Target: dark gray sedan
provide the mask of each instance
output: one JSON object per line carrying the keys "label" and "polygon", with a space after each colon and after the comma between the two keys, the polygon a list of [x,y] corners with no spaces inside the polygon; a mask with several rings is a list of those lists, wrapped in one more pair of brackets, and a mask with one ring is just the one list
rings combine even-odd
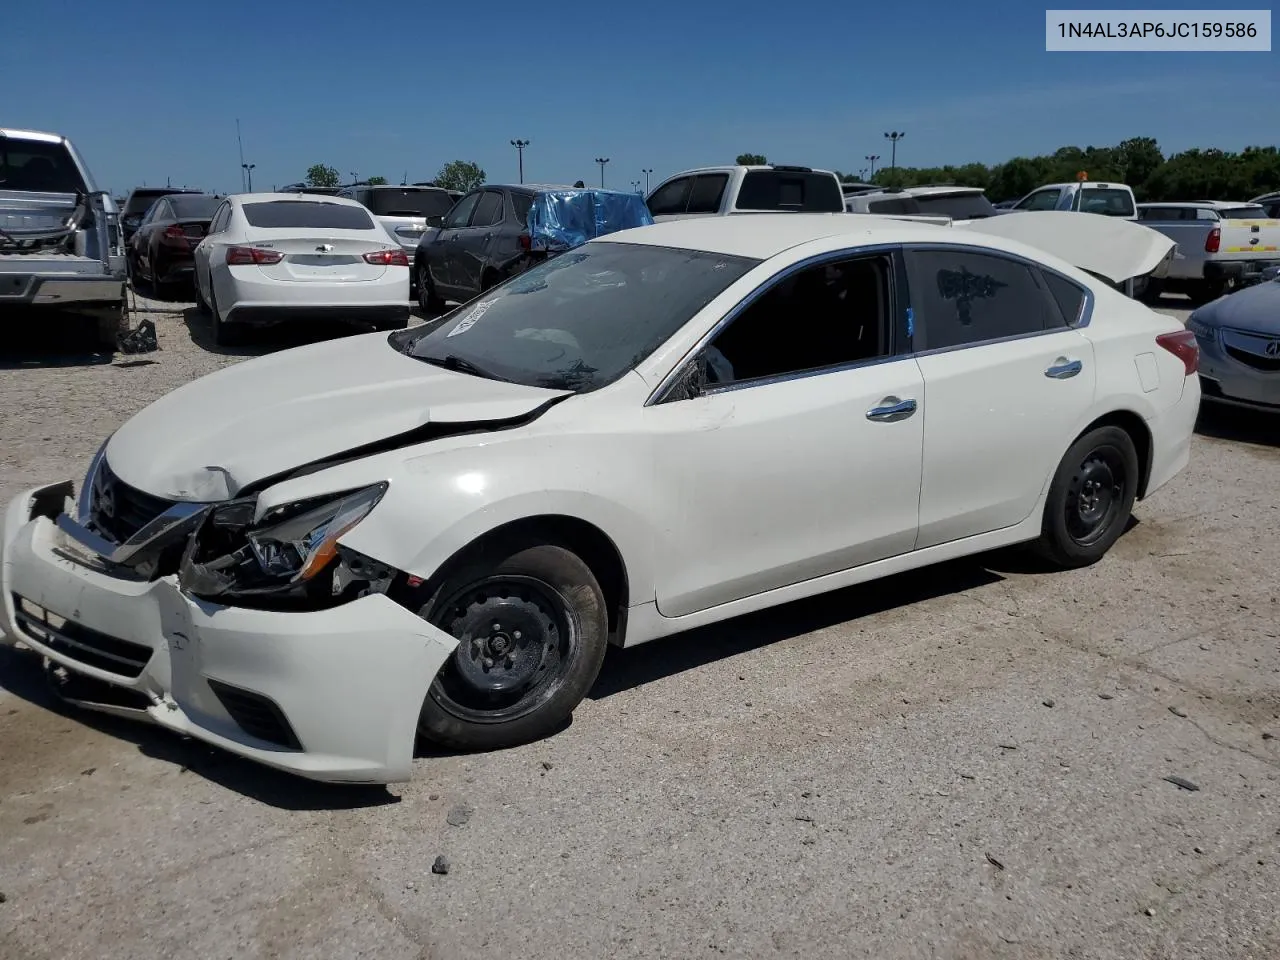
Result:
{"label": "dark gray sedan", "polygon": [[1214,301],[1193,311],[1187,323],[1188,329],[1195,333],[1200,349],[1200,374],[1203,399],[1280,413],[1280,278],[1273,278]]}

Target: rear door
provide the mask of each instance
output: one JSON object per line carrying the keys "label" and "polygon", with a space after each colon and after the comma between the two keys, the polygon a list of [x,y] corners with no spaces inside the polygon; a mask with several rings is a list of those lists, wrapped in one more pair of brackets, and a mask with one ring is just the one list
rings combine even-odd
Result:
{"label": "rear door", "polygon": [[454,259],[460,288],[468,295],[477,295],[485,284],[485,271],[490,262],[490,250],[501,231],[504,214],[504,203],[502,191],[494,189],[486,189],[480,195],[468,226],[459,231],[459,238],[456,243]]}
{"label": "rear door", "polygon": [[456,291],[461,284],[456,246],[469,222],[483,191],[477,190],[466,195],[453,206],[434,240],[424,251],[433,284],[440,290]]}
{"label": "rear door", "polygon": [[1075,282],[1054,273],[1051,278],[1035,264],[979,247],[940,244],[908,248],[905,255],[914,326],[913,347],[924,379],[924,449],[920,501],[919,549],[1015,525],[1030,515],[1051,475],[1071,442],[1076,425],[1092,404],[1096,379],[1092,344],[1074,327],[1084,312],[1085,294]]}

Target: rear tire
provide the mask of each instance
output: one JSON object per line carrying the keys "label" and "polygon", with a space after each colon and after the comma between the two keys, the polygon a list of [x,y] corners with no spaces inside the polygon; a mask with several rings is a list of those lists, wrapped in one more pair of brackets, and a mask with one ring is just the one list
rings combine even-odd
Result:
{"label": "rear tire", "polygon": [[211,312],[209,304],[206,300],[201,290],[198,280],[198,274],[193,273],[193,283],[197,308],[202,315],[209,316]]}
{"label": "rear tire", "polygon": [[419,734],[440,746],[461,750],[494,750],[526,743],[555,733],[585,696],[600,673],[608,643],[608,619],[603,592],[589,567],[579,556],[560,546],[511,540],[485,549],[446,575],[419,610],[419,615],[460,640],[455,651],[434,679],[420,713]]}
{"label": "rear tire", "polygon": [[423,314],[425,319],[443,312],[445,303],[436,292],[426,265],[419,263],[416,268],[418,305]]}
{"label": "rear tire", "polygon": [[1201,306],[1219,298],[1227,292],[1228,286],[1226,281],[1202,281],[1196,284],[1187,291],[1191,302],[1196,306]]}
{"label": "rear tire", "polygon": [[221,319],[216,299],[216,293],[210,276],[210,300],[209,305],[211,318],[212,340],[216,346],[235,346],[243,342],[243,331],[236,325],[227,323]]}
{"label": "rear tire", "polygon": [[1051,484],[1045,508],[1041,535],[1033,547],[1041,557],[1058,567],[1068,569],[1091,565],[1102,558],[1123,532],[1130,518],[1139,480],[1139,464],[1135,445],[1127,432],[1115,426],[1104,426],[1091,431],[1075,441],[1063,457]]}
{"label": "rear tire", "polygon": [[119,347],[119,337],[126,330],[127,326],[125,304],[123,300],[118,306],[106,309],[96,318],[96,338],[99,344],[106,348],[110,352],[115,352]]}

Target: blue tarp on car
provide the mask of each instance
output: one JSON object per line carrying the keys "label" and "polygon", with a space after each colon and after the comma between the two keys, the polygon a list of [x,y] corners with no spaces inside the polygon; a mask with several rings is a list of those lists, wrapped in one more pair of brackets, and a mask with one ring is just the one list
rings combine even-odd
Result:
{"label": "blue tarp on car", "polygon": [[597,189],[567,189],[540,191],[535,197],[527,218],[527,224],[532,249],[536,251],[561,252],[578,246],[594,238],[622,230],[655,223],[642,196],[635,193]]}

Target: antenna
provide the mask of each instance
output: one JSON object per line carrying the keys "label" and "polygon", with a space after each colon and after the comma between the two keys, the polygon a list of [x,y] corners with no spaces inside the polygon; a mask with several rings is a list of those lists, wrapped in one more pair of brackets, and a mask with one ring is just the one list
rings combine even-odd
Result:
{"label": "antenna", "polygon": [[239,119],[237,117],[236,122],[237,137],[242,175],[242,190],[245,189],[245,169],[243,151]]}

